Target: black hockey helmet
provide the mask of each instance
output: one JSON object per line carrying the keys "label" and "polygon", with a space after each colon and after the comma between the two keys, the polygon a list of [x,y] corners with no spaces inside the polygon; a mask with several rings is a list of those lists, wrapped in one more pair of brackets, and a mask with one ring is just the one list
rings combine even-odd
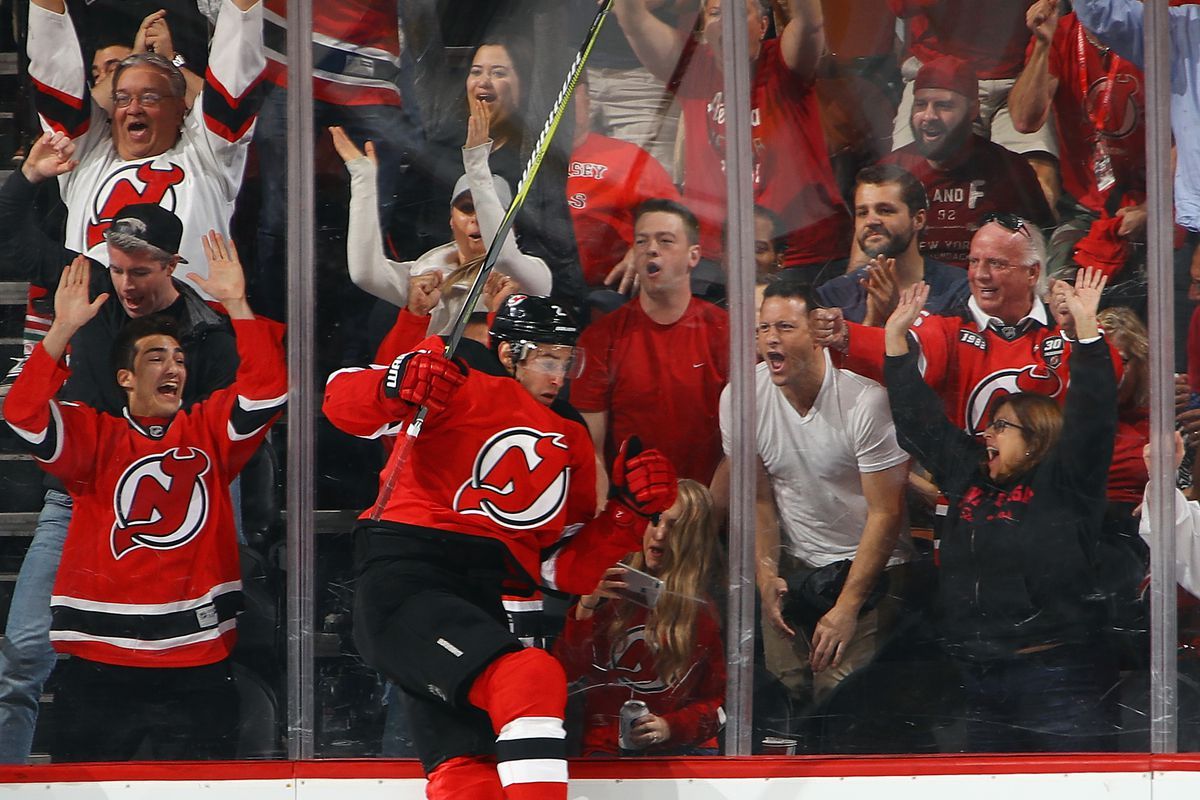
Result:
{"label": "black hockey helmet", "polygon": [[562,306],[544,297],[515,294],[510,296],[496,313],[490,331],[494,347],[504,340],[512,343],[525,342],[568,346],[575,347],[580,330],[573,316]]}

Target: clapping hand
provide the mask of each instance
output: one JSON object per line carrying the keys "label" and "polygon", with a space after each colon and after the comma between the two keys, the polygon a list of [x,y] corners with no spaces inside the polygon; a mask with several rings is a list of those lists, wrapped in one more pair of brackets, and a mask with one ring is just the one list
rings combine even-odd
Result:
{"label": "clapping hand", "polygon": [[190,281],[213,297],[224,306],[232,319],[247,319],[253,317],[246,299],[246,282],[235,244],[213,229],[201,239],[209,268],[209,275],[205,277],[193,272],[186,274]]}

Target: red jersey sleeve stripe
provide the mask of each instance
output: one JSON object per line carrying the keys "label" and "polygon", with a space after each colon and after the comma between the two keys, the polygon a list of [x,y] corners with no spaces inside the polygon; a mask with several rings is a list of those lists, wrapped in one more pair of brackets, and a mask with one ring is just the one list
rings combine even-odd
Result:
{"label": "red jersey sleeve stripe", "polygon": [[55,130],[65,133],[72,138],[77,138],[87,131],[90,125],[90,99],[76,97],[30,77],[35,93],[35,102],[38,112],[49,126]]}
{"label": "red jersey sleeve stripe", "polygon": [[206,74],[206,81],[203,93],[203,108],[206,127],[215,134],[231,142],[237,141],[245,136],[255,119],[261,104],[262,96],[261,79],[256,79],[241,96],[235,97],[218,81],[210,69]]}

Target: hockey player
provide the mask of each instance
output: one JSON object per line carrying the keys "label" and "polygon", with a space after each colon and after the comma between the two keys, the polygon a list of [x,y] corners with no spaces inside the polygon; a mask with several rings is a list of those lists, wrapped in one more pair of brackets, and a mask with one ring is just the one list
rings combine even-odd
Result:
{"label": "hockey player", "polygon": [[530,592],[537,586],[578,594],[589,592],[607,568],[624,553],[637,549],[648,517],[672,506],[676,493],[674,468],[655,450],[635,455],[626,442],[613,466],[613,497],[595,519],[595,454],[586,428],[553,412],[543,401],[557,389],[534,391],[545,375],[550,385],[569,374],[578,329],[561,308],[543,299],[518,295],[509,299],[493,327],[496,355],[504,367],[488,369],[482,346],[463,340],[461,351],[472,366],[441,358],[442,339],[432,337],[385,368],[339,371],[329,379],[323,410],[339,429],[368,438],[399,432],[421,403],[430,409],[423,432],[410,451],[377,523],[364,514],[355,533],[359,577],[355,607],[355,639],[365,659],[403,687],[418,751],[430,780],[429,798],[565,798],[567,777],[563,720],[567,687],[562,667],[545,651],[525,647],[507,628],[500,595]]}
{"label": "hockey player", "polygon": [[111,301],[107,292],[89,301],[87,259],[80,255],[64,270],[55,297],[55,320],[44,340],[33,351],[5,403],[6,420],[46,470],[63,481],[75,505],[52,599],[51,639],[56,649],[73,657],[63,666],[55,706],[60,755],[64,760],[110,761],[132,758],[143,738],[153,743],[160,758],[229,758],[235,753],[238,699],[227,659],[236,637],[236,615],[241,606],[240,570],[229,486],[282,410],[287,393],[281,326],[254,318],[247,303],[240,266],[216,235],[204,242],[209,255],[210,278],[191,277],[223,303],[233,321],[241,361],[233,385],[182,411],[189,366],[174,323],[160,314],[134,318],[113,345],[115,380],[128,396],[122,416],[107,415],[87,405],[53,399],[70,372],[61,364],[69,339]]}

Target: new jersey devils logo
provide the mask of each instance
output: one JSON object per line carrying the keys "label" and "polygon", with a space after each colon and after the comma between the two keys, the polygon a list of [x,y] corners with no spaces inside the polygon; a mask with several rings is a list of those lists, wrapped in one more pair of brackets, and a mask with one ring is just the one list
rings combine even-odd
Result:
{"label": "new jersey devils logo", "polygon": [[475,459],[471,478],[460,487],[454,499],[454,510],[464,514],[481,514],[506,527],[523,530],[539,527],[555,517],[564,507],[568,493],[570,472],[567,447],[560,434],[548,434],[527,428],[510,428],[496,434],[483,445]]}
{"label": "new jersey devils logo", "polygon": [[114,493],[114,510],[116,519],[111,532],[113,557],[119,559],[132,550],[143,547],[159,550],[173,549],[189,542],[205,527],[209,513],[209,490],[202,478],[210,469],[210,458],[200,448],[171,448],[163,453],[145,457],[128,467],[118,480]]}
{"label": "new jersey devils logo", "polygon": [[966,409],[967,413],[966,430],[973,435],[980,435],[995,409],[1009,394],[1020,392],[1032,392],[1053,398],[1059,396],[1063,386],[1061,377],[1052,369],[1040,364],[1031,364],[1019,369],[1000,370],[989,375],[976,384],[968,397]]}
{"label": "new jersey devils logo", "polygon": [[86,230],[86,245],[89,250],[103,241],[104,235],[118,212],[127,205],[143,203],[158,204],[171,211],[176,211],[175,187],[183,181],[186,173],[178,166],[170,163],[166,169],[155,169],[152,161],[127,166],[110,175],[95,197],[91,217]]}
{"label": "new jersey devils logo", "polygon": [[654,649],[646,640],[645,625],[637,625],[625,631],[623,636],[613,643],[610,658],[613,682],[633,688],[643,693],[660,692],[670,688],[657,673]]}

